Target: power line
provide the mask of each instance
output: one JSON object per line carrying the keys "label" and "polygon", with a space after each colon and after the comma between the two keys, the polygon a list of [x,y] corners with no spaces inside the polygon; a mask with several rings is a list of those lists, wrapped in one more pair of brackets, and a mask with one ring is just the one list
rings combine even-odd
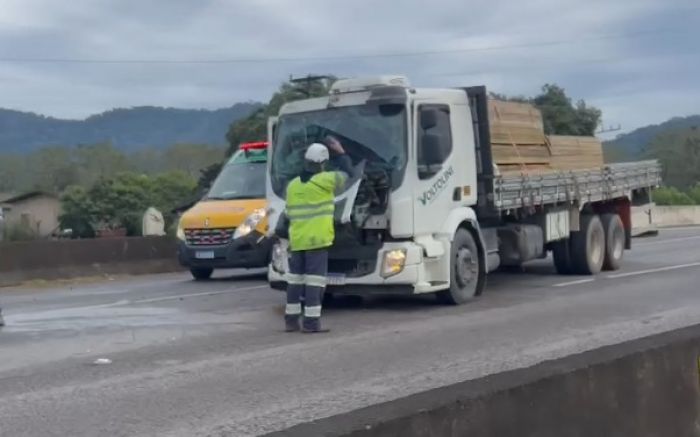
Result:
{"label": "power line", "polygon": [[245,58],[215,59],[112,59],[68,58],[40,58],[0,57],[0,62],[7,63],[52,63],[75,64],[242,64],[286,62],[304,62],[350,60],[428,56],[465,53],[473,53],[504,50],[534,48],[564,45],[600,41],[646,37],[662,34],[687,33],[676,29],[659,29],[653,30],[596,36],[590,37],[517,44],[495,45],[461,49],[432,50],[409,52],[377,53],[338,55],[298,57]]}

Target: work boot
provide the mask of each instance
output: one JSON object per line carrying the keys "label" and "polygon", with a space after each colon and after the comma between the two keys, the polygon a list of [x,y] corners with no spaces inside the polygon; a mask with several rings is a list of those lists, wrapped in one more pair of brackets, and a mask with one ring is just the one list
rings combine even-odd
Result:
{"label": "work boot", "polygon": [[328,332],[331,330],[322,328],[321,325],[320,318],[314,317],[308,318],[310,317],[305,317],[303,321],[303,325],[302,332],[305,333],[323,333]]}
{"label": "work boot", "polygon": [[285,315],[285,332],[296,332],[301,330],[300,323],[300,317],[297,315]]}

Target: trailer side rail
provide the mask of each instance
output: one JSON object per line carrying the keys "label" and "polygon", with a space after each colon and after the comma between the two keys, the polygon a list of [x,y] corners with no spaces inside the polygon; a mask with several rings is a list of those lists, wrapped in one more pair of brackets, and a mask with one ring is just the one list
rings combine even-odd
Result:
{"label": "trailer side rail", "polygon": [[661,169],[658,161],[639,161],[637,162],[610,164],[600,168],[530,174],[496,176],[494,183],[494,206],[501,211],[510,210],[518,208],[560,204],[584,204],[589,202],[610,200],[628,195],[634,190],[653,188],[659,186],[661,179]]}

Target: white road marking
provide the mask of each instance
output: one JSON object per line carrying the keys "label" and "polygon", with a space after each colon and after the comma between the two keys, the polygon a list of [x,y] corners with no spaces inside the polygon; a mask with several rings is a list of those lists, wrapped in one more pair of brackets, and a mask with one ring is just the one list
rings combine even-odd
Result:
{"label": "white road marking", "polygon": [[686,268],[696,267],[700,266],[700,262],[693,263],[683,264],[662,267],[650,269],[631,272],[609,275],[606,276],[607,279],[614,279],[627,277],[646,274],[668,271]]}
{"label": "white road marking", "polygon": [[269,288],[269,285],[262,285],[258,286],[238,288],[230,288],[225,290],[205,292],[177,295],[153,298],[128,301],[123,304],[135,304],[152,303],[172,300],[176,300],[193,297],[206,296],[213,296],[237,292],[254,290],[256,289]]}
{"label": "white road marking", "polygon": [[691,240],[700,239],[700,236],[689,236],[691,237],[676,238],[668,239],[657,241],[645,243],[639,243],[633,244],[633,249],[637,247],[656,245],[668,243],[672,242],[685,241]]}
{"label": "white road marking", "polygon": [[554,283],[553,287],[563,287],[573,285],[588,283],[596,280],[594,279],[596,278],[586,278],[588,279],[584,279],[566,282],[555,284]]}

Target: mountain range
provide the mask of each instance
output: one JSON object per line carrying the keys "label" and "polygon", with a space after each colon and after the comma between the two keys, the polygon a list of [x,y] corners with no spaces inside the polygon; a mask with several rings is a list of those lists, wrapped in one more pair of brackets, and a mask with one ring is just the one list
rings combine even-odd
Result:
{"label": "mountain range", "polygon": [[83,120],[69,120],[43,116],[35,113],[4,109],[0,109],[0,153],[29,153],[46,146],[89,144],[109,142],[122,151],[132,151],[146,146],[161,148],[177,143],[190,143],[220,145],[226,144],[225,136],[230,123],[245,117],[262,105],[254,102],[236,103],[231,107],[213,110],[167,108],[150,106],[115,109],[91,116]]}
{"label": "mountain range", "polygon": [[646,126],[618,136],[614,139],[604,143],[606,156],[614,160],[632,160],[642,158],[645,154],[648,147],[655,138],[662,134],[674,131],[682,131],[692,129],[700,129],[700,115],[692,115],[685,117],[675,117],[665,122],[659,124]]}
{"label": "mountain range", "polygon": [[[111,142],[114,147],[126,152],[137,150],[143,147],[163,148],[176,143],[188,143],[218,145],[226,144],[225,135],[231,123],[245,117],[263,105],[255,102],[236,103],[231,107],[213,110],[168,108],[149,106],[115,109],[91,116],[83,120],[69,120],[43,116],[32,112],[23,112],[0,108],[0,153],[30,153],[45,146],[91,144]],[[676,117],[659,124],[642,127],[605,142],[604,146],[608,160],[633,160],[642,157],[652,140],[662,133],[700,127],[700,114],[684,117]]]}

